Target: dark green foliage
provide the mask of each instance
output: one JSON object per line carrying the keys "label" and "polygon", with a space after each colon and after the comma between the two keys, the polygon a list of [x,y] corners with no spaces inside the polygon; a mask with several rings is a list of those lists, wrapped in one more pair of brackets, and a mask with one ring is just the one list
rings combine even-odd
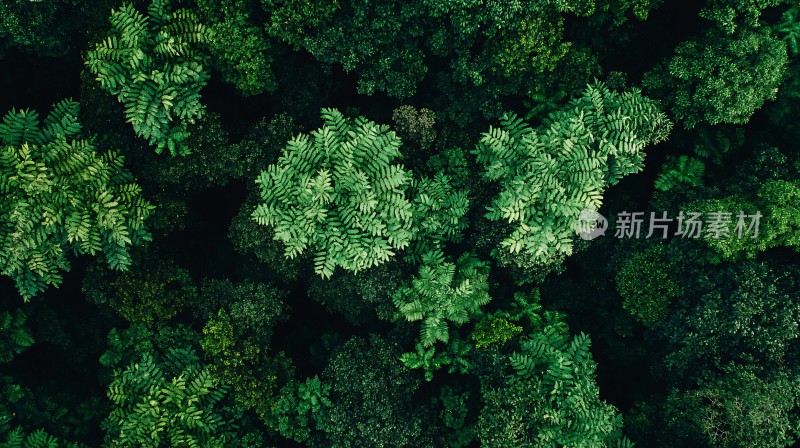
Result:
{"label": "dark green foliage", "polygon": [[797,399],[798,392],[796,378],[782,373],[765,380],[749,369],[738,366],[725,367],[723,375],[702,381],[698,389],[687,391],[675,391],[667,398],[666,411],[670,428],[693,441],[707,446],[731,448],[745,446],[759,448],[791,446],[798,438]]}
{"label": "dark green foliage", "polygon": [[256,259],[252,261],[254,265],[256,260],[261,263],[259,269],[272,277],[286,283],[297,280],[300,274],[300,268],[298,260],[287,259],[284,255],[284,248],[282,243],[274,238],[275,234],[273,230],[260,225],[253,220],[251,214],[257,203],[255,195],[251,195],[233,219],[229,229],[228,236],[236,251],[242,254],[251,255]]}
{"label": "dark green foliage", "polygon": [[356,275],[338,275],[328,279],[315,278],[309,279],[308,292],[309,297],[323,304],[331,311],[342,314],[350,323],[361,324],[372,321],[377,317],[384,320],[391,320],[396,310],[391,302],[391,295],[405,282],[407,270],[397,262],[392,262],[371,268]]}
{"label": "dark green foliage", "polygon": [[432,443],[424,432],[428,419],[429,410],[411,401],[419,383],[416,375],[397,361],[398,349],[379,337],[373,337],[368,340],[353,338],[343,345],[332,357],[323,374],[323,382],[330,385],[331,408],[319,422],[319,428],[324,434],[310,444],[315,447],[404,447],[408,446],[431,447]]}
{"label": "dark green foliage", "polygon": [[288,385],[283,388],[281,395],[275,406],[275,411],[278,421],[278,432],[284,436],[302,442],[308,439],[312,428],[320,424],[323,415],[332,404],[328,398],[331,387],[323,383],[316,376],[312,378],[307,378],[305,382],[294,385]]}
{"label": "dark green foliage", "polygon": [[40,429],[27,434],[20,428],[15,428],[6,435],[4,440],[0,440],[0,448],[81,448],[85,446],[83,445],[68,442],[64,442]]}
{"label": "dark green foliage", "polygon": [[688,186],[693,187],[701,186],[705,168],[704,163],[692,157],[684,156],[680,156],[679,158],[669,157],[662,167],[661,173],[656,180],[655,185],[656,189],[663,191],[667,191],[679,186],[684,188]]}
{"label": "dark green foliage", "polygon": [[232,84],[244,95],[252,95],[274,91],[276,84],[271,70],[272,58],[270,52],[270,44],[263,31],[251,18],[250,10],[255,2],[246,0],[197,0],[200,15],[215,37],[209,40],[208,45],[216,66],[221,72],[224,80]]}
{"label": "dark green foliage", "polygon": [[488,208],[487,219],[508,221],[511,232],[501,242],[498,250],[521,255],[517,258],[546,264],[557,263],[561,256],[571,254],[581,211],[588,209],[599,210],[606,187],[616,184],[622,177],[643,169],[644,147],[666,139],[672,125],[651,100],[644,97],[636,90],[619,94],[598,83],[587,88],[582,95],[550,118],[540,129],[534,130],[512,114],[504,115],[499,127],[484,133],[474,153],[485,168],[484,178],[500,183],[502,191]]}
{"label": "dark green foliage", "polygon": [[[794,180],[796,167],[792,166],[792,162],[798,163],[776,148],[762,147],[757,150],[752,158],[748,159],[747,168],[735,181],[724,187],[724,194],[716,194],[710,198],[701,198],[689,201],[682,209],[701,211],[707,213],[730,213],[730,219],[722,222],[723,233],[719,238],[707,238],[703,240],[711,250],[708,257],[710,261],[751,259],[773,247],[789,247],[797,249],[800,245],[798,226],[800,214],[797,204],[800,197],[800,185]],[[755,237],[755,228],[748,229],[753,218],[745,217],[739,227],[739,215],[741,211],[748,217],[760,212],[761,217],[758,221],[758,235]],[[738,237],[740,228],[742,236]]]}
{"label": "dark green foliage", "polygon": [[673,313],[664,331],[670,342],[670,353],[665,357],[666,373],[679,378],[684,375],[693,376],[702,371],[720,367],[727,362],[754,363],[765,369],[781,365],[789,355],[795,340],[800,334],[795,323],[800,315],[800,304],[796,296],[800,282],[798,270],[779,265],[773,266],[761,263],[750,262],[737,265],[728,265],[702,274],[696,281],[693,288],[681,302],[678,312]]}
{"label": "dark green foliage", "polygon": [[144,228],[144,221],[154,208],[141,196],[141,190],[130,173],[124,169],[122,157],[111,151],[99,153],[94,146],[93,139],[80,139],[81,126],[78,122],[78,103],[66,100],[57,104],[41,125],[35,111],[12,111],[5,116],[0,127],[0,190],[3,196],[0,207],[0,272],[13,278],[20,293],[26,301],[45,290],[48,285],[59,285],[62,280],[61,271],[70,269],[67,253],[94,255],[101,252],[112,269],[124,270],[131,264],[129,248],[151,238]]}
{"label": "dark green foliage", "polygon": [[301,45],[309,30],[327,22],[330,18],[340,7],[340,0],[323,0],[311,2],[303,0],[260,0],[263,9],[269,16],[265,28],[270,35],[296,46]]}
{"label": "dark green foliage", "polygon": [[686,128],[692,128],[700,123],[716,124],[721,123],[743,124],[767,101],[775,98],[786,68],[787,61],[786,46],[767,30],[752,31],[747,29],[741,29],[729,36],[717,30],[711,30],[702,37],[681,43],[676,49],[673,57],[646,75],[642,84],[669,107],[677,120],[683,123]]}
{"label": "dark green foliage", "polygon": [[786,0],[707,0],[706,5],[700,12],[701,17],[713,21],[721,29],[730,34],[743,27],[758,27],[761,14],[765,9],[779,5],[783,3],[791,3]]}
{"label": "dark green foliage", "polygon": [[484,403],[476,428],[476,433],[483,446],[502,447],[537,446],[573,446],[580,447],[633,446],[621,435],[622,419],[614,407],[600,400],[598,387],[595,381],[595,364],[589,351],[590,341],[586,334],[571,336],[561,314],[549,312],[542,312],[537,293],[529,298],[519,294],[515,296],[516,313],[494,312],[494,318],[507,318],[524,325],[529,332],[518,339],[519,349],[507,355],[505,351],[497,352],[498,348],[481,349],[491,360],[489,365],[478,369],[482,377],[482,399]]}
{"label": "dark green foliage", "polygon": [[294,373],[291,362],[282,352],[274,356],[268,353],[273,327],[283,315],[283,293],[267,285],[250,283],[234,284],[229,281],[215,281],[205,281],[200,301],[203,305],[198,311],[211,310],[218,306],[219,310],[205,317],[209,319],[203,328],[202,347],[215,375],[232,387],[235,400],[244,408],[253,410],[269,428],[278,430],[279,424],[275,409],[281,388],[285,386]]}
{"label": "dark green foliage", "polygon": [[208,79],[199,47],[213,39],[211,30],[199,22],[191,10],[181,9],[170,11],[170,0],[154,0],[148,8],[146,17],[129,3],[112,12],[110,34],[87,53],[86,64],[104,90],[117,97],[124,106],[127,120],[132,124],[136,134],[155,146],[158,154],[167,149],[171,155],[186,155],[191,151],[183,142],[189,136],[186,126],[204,115],[205,107],[200,101],[200,91]]}
{"label": "dark green foliage", "polygon": [[663,415],[650,411],[650,426],[666,425],[655,430],[680,445],[700,445],[720,447],[746,446],[765,447],[791,446],[797,438],[797,396],[796,385],[798,370],[796,344],[799,334],[796,323],[800,312],[796,294],[800,285],[800,273],[795,266],[748,262],[702,271],[663,328],[667,351],[661,373],[672,389],[665,401]]}
{"label": "dark green foliage", "polygon": [[26,314],[19,308],[15,313],[5,312],[0,315],[0,364],[10,363],[14,356],[21,353],[33,345],[34,341],[29,329],[25,325],[27,318]]}
{"label": "dark green foliage", "polygon": [[107,305],[128,321],[136,323],[141,322],[150,326],[168,321],[188,305],[194,303],[197,296],[197,290],[188,271],[176,264],[173,260],[160,257],[150,252],[136,254],[132,267],[119,275],[96,266],[92,267],[86,277],[83,288],[86,298],[95,303]]}
{"label": "dark green foliage", "polygon": [[170,190],[179,189],[199,189],[214,186],[225,186],[234,180],[243,179],[249,180],[257,175],[262,167],[275,161],[281,150],[292,135],[296,127],[291,117],[281,114],[268,119],[264,118],[250,128],[239,142],[233,143],[231,136],[224,126],[219,115],[213,112],[206,115],[188,128],[190,135],[185,142],[186,146],[192,149],[192,153],[180,158],[175,158],[168,164],[157,158],[148,159],[144,168],[145,174],[150,181]]}
{"label": "dark green foliage", "polygon": [[442,409],[440,412],[440,417],[449,431],[445,432],[443,445],[448,447],[457,448],[468,446],[474,439],[474,428],[466,423],[467,416],[469,409],[468,402],[470,395],[468,391],[458,395],[452,388],[445,386],[442,390],[439,398],[442,404]]}
{"label": "dark green foliage", "polygon": [[407,247],[412,236],[412,206],[405,197],[405,191],[410,181],[410,175],[401,165],[391,164],[399,156],[401,142],[387,126],[376,124],[363,118],[350,119],[333,109],[323,109],[324,126],[310,135],[300,134],[289,142],[277,163],[269,166],[257,179],[263,201],[252,214],[257,223],[275,228],[275,237],[286,245],[285,256],[295,258],[309,248],[314,251],[315,272],[325,278],[330,277],[337,266],[355,273],[387,261],[399,250]]}
{"label": "dark green foliage", "polygon": [[777,33],[786,43],[790,56],[797,56],[800,52],[800,42],[798,41],[800,38],[800,6],[795,5],[784,12],[782,16],[781,21],[776,28]]}
{"label": "dark green foliage", "polygon": [[65,52],[69,47],[67,22],[60,13],[69,6],[70,0],[33,1],[27,0],[8,0],[0,3],[0,56],[2,56],[8,48],[19,48],[27,52],[38,54],[54,56]]}
{"label": "dark green foliage", "polygon": [[682,295],[684,291],[678,280],[681,273],[666,254],[667,248],[666,244],[652,244],[642,251],[633,253],[623,263],[615,278],[617,290],[623,299],[622,307],[628,311],[638,320],[645,325],[654,326],[661,322],[668,313],[668,309],[673,299]]}
{"label": "dark green foliage", "polygon": [[[310,9],[316,14],[330,14],[332,9],[337,9],[328,20],[319,20],[319,26],[310,29],[296,41],[291,30],[275,24],[273,17],[273,32],[287,33],[286,37],[291,41],[299,43],[317,59],[326,64],[340,63],[346,72],[356,72],[358,76],[358,93],[370,95],[379,90],[397,98],[411,97],[415,92],[416,87],[428,70],[424,62],[424,54],[417,39],[423,32],[422,24],[417,20],[421,13],[420,8],[412,4],[387,1],[343,0],[341,7],[337,8],[339,2],[327,0],[312,7],[303,5],[299,15],[292,10],[293,21],[303,22],[307,20],[304,12]],[[285,3],[272,0],[262,0],[263,3]],[[294,6],[301,2],[291,2],[283,7]]]}

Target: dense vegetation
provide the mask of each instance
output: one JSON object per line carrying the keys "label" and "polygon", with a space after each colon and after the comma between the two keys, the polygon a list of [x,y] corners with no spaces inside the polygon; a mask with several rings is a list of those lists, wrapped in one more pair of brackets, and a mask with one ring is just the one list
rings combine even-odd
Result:
{"label": "dense vegetation", "polygon": [[800,128],[800,6],[790,0],[585,0],[567,1],[335,0],[4,0],[0,8],[0,307],[0,448],[55,447],[582,447],[790,447],[800,443]]}

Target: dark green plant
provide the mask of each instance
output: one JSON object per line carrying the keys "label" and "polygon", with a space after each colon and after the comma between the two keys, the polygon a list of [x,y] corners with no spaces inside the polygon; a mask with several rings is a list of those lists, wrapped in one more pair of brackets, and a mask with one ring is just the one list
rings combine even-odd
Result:
{"label": "dark green plant", "polygon": [[12,111],[6,114],[0,127],[0,192],[3,196],[0,206],[0,272],[13,278],[20,293],[26,301],[44,291],[48,285],[59,285],[62,280],[61,271],[71,268],[67,256],[70,252],[76,255],[103,253],[111,269],[124,270],[131,264],[130,247],[151,239],[143,224],[154,208],[141,196],[141,190],[130,173],[124,170],[124,159],[113,151],[99,152],[94,145],[94,139],[81,139],[77,103],[65,100],[57,104],[41,125],[35,111]]}
{"label": "dark green plant", "polygon": [[670,305],[674,299],[683,295],[684,291],[680,283],[680,272],[672,261],[667,255],[668,246],[664,244],[652,244],[642,251],[634,252],[623,263],[615,278],[617,290],[623,299],[622,307],[643,324],[647,326],[654,326],[661,322],[667,316]]}
{"label": "dark green plant", "polygon": [[134,255],[134,264],[127,271],[117,274],[96,266],[90,269],[83,286],[84,293],[90,301],[99,304],[106,304],[128,321],[144,323],[151,326],[168,321],[190,304],[194,303],[198,295],[196,287],[188,271],[170,259],[151,252],[145,252]]}
{"label": "dark green plant", "polygon": [[203,64],[204,58],[199,48],[212,40],[212,30],[199,22],[192,10],[182,9],[171,11],[170,0],[152,0],[146,16],[127,3],[117,10],[113,10],[109,20],[112,26],[108,36],[87,53],[86,64],[104,90],[117,97],[125,108],[125,115],[137,134],[156,147],[156,152],[161,154],[166,148],[172,156],[189,154],[191,149],[183,143],[189,135],[186,126],[204,115],[205,107],[200,101],[200,92],[209,77]]}
{"label": "dark green plant", "polygon": [[331,387],[321,382],[317,376],[307,379],[304,383],[285,385],[275,406],[275,412],[278,422],[278,432],[285,437],[301,442],[306,441],[309,437],[312,429],[319,425],[323,415],[332,404],[328,398]]}
{"label": "dark green plant", "polygon": [[643,83],[646,89],[662,100],[671,110],[676,120],[682,122],[686,128],[692,128],[701,123],[716,124],[721,123],[744,124],[767,101],[775,98],[783,78],[787,62],[786,45],[766,30],[755,30],[741,29],[729,36],[713,28],[703,36],[681,43],[676,49],[673,57],[646,74]]}
{"label": "dark green plant", "polygon": [[684,188],[689,187],[697,187],[702,185],[702,180],[705,170],[705,165],[700,161],[694,158],[686,156],[681,156],[677,158],[669,156],[662,167],[661,172],[655,182],[655,188],[662,191],[667,191],[679,186]]}
{"label": "dark green plant", "polygon": [[272,61],[271,46],[264,31],[252,17],[256,1],[240,0],[197,0],[199,14],[215,36],[207,42],[215,64],[222,74],[224,80],[232,84],[244,95],[255,95],[276,90],[276,83],[271,68]]}

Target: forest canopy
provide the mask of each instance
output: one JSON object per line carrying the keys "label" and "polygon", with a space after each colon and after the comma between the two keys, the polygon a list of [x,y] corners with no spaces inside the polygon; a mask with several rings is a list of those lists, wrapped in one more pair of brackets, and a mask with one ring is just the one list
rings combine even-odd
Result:
{"label": "forest canopy", "polygon": [[0,448],[168,447],[469,448],[793,447],[800,443],[800,131],[800,5],[790,0],[406,0],[5,0],[0,3],[0,429]]}

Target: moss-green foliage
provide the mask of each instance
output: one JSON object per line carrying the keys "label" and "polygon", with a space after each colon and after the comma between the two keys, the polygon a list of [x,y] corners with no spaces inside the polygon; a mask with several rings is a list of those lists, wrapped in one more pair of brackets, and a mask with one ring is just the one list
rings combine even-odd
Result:
{"label": "moss-green foliage", "polygon": [[235,400],[245,409],[252,409],[268,427],[278,431],[278,418],[274,412],[281,388],[288,383],[293,373],[291,362],[282,352],[273,356],[269,350],[273,326],[282,318],[284,293],[268,285],[245,282],[237,285],[229,281],[212,280],[204,283],[199,301],[202,305],[199,311],[218,309],[212,314],[206,314],[207,322],[203,328],[202,347],[215,375],[232,387]]}
{"label": "moss-green foliage", "polygon": [[300,134],[289,142],[277,163],[269,166],[257,179],[262,201],[252,215],[257,222],[274,228],[276,237],[286,245],[286,257],[293,258],[310,249],[314,251],[315,272],[325,278],[330,277],[337,266],[349,271],[358,272],[387,261],[399,250],[407,247],[412,236],[412,206],[406,198],[405,192],[410,182],[410,173],[392,161],[401,156],[399,149],[401,142],[387,126],[374,123],[362,117],[353,120],[332,109],[323,109],[324,126],[310,134]]}
{"label": "moss-green foliage", "polygon": [[219,69],[225,81],[231,83],[244,95],[252,95],[274,91],[276,86],[274,76],[271,70],[272,59],[270,45],[263,30],[251,18],[250,10],[253,9],[255,1],[241,0],[197,0],[200,16],[213,32],[214,38],[209,40],[209,49],[214,59],[215,66]]}
{"label": "moss-green foliage", "polygon": [[353,337],[335,352],[322,375],[322,381],[330,386],[331,408],[322,418],[319,424],[320,435],[311,440],[310,446],[319,448],[335,446],[344,448],[377,447],[433,447],[425,430],[431,417],[429,408],[414,402],[412,397],[420,382],[417,375],[397,361],[398,348],[378,337],[372,337],[368,340]]}
{"label": "moss-green foliage", "polygon": [[329,279],[323,279],[316,277],[309,279],[308,290],[309,297],[319,302],[332,312],[342,314],[345,319],[354,324],[363,324],[373,321],[377,318],[385,320],[391,320],[396,310],[390,300],[391,295],[405,282],[408,269],[396,262],[390,262],[361,272],[357,275],[336,275]]}
{"label": "moss-green foliage", "polygon": [[125,115],[137,134],[156,147],[156,152],[161,154],[166,148],[172,156],[189,154],[190,150],[183,142],[188,136],[186,126],[205,114],[205,107],[200,101],[200,91],[208,79],[200,46],[212,40],[212,31],[198,20],[192,11],[187,9],[170,10],[170,0],[153,0],[145,16],[129,3],[113,11],[109,19],[112,26],[108,36],[87,53],[86,64],[104,90],[117,97],[125,108]]}
{"label": "moss-green foliage", "polygon": [[670,156],[662,167],[661,172],[655,182],[655,188],[662,191],[667,191],[679,186],[684,187],[696,187],[702,185],[702,180],[705,170],[705,165],[700,161],[694,158],[686,156],[681,156],[677,158]]}
{"label": "moss-green foliage", "polygon": [[782,373],[766,378],[750,369],[733,365],[725,368],[722,375],[704,379],[698,389],[686,391],[675,391],[667,398],[666,409],[669,427],[680,434],[689,436],[693,442],[708,446],[730,448],[745,446],[757,448],[773,448],[791,446],[798,439],[797,398],[797,385],[788,374]]}
{"label": "moss-green foliage", "polygon": [[88,299],[95,303],[108,305],[118,314],[130,322],[140,322],[151,326],[157,324],[167,322],[188,305],[194,303],[198,293],[189,272],[176,264],[173,260],[159,256],[150,252],[135,254],[133,265],[125,272],[116,274],[95,265],[91,268],[84,282],[83,290]]}
{"label": "moss-green foliage", "polygon": [[435,115],[430,109],[424,108],[418,109],[409,105],[403,105],[393,111],[392,118],[395,124],[395,129],[397,134],[403,141],[406,148],[413,144],[422,152],[430,148],[436,138],[436,131],[435,126],[436,122]]}
{"label": "moss-green foliage", "polygon": [[504,237],[498,250],[518,254],[520,258],[546,263],[557,261],[559,256],[571,254],[581,211],[586,209],[599,210],[606,187],[616,184],[622,177],[643,169],[644,148],[665,139],[671,128],[671,123],[652,101],[644,97],[636,90],[619,94],[598,83],[587,88],[580,97],[552,116],[536,131],[512,114],[505,115],[497,129],[493,127],[483,135],[474,153],[485,168],[484,178],[498,182],[503,190],[487,209],[486,217],[494,221],[508,221],[511,232]]}
{"label": "moss-green foliage", "polygon": [[61,271],[71,268],[67,256],[70,252],[77,255],[102,253],[111,268],[125,270],[130,264],[129,247],[150,239],[143,223],[154,208],[142,197],[140,188],[123,166],[123,158],[112,151],[98,152],[91,139],[80,139],[81,126],[78,122],[78,103],[63,101],[57,104],[41,125],[36,111],[12,111],[6,114],[0,127],[0,191],[3,197],[0,208],[0,272],[13,278],[22,297],[26,300],[44,291],[48,285],[59,285],[62,280]]}
{"label": "moss-green foliage", "polygon": [[678,280],[680,272],[676,272],[677,268],[666,254],[667,246],[663,244],[652,244],[642,251],[631,254],[623,263],[615,278],[617,290],[623,299],[622,307],[629,311],[635,318],[645,325],[654,326],[663,320],[667,315],[669,306],[675,298],[685,293]]}
{"label": "moss-green foliage", "polygon": [[743,124],[767,101],[775,98],[786,68],[787,60],[786,45],[766,30],[750,30],[744,28],[729,36],[718,30],[710,30],[704,36],[681,43],[676,49],[673,57],[646,74],[643,84],[668,106],[677,120],[683,123],[686,128],[691,128],[700,123],[716,124],[721,123]]}

